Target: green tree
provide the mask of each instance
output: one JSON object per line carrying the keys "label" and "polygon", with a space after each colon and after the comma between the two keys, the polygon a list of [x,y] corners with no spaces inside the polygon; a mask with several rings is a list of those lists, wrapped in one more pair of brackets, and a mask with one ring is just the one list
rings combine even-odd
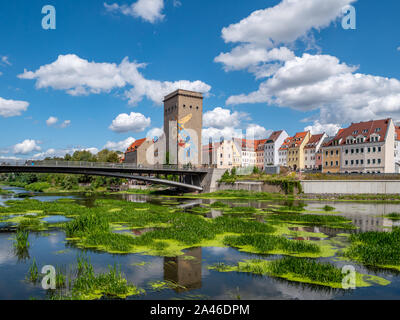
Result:
{"label": "green tree", "polygon": [[82,151],[78,151],[74,152],[73,157],[72,155],[71,161],[75,161],[92,162],[96,162],[96,158],[91,152],[84,150]]}

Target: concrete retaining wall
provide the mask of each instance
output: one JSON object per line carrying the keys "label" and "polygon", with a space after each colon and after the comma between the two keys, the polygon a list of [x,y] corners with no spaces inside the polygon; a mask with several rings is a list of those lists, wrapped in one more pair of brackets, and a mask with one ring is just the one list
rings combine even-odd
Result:
{"label": "concrete retaining wall", "polygon": [[[263,182],[249,181],[238,181],[233,184],[221,183],[218,184],[218,190],[241,190],[257,192],[276,193],[280,193],[284,194],[286,192],[278,185],[271,185]],[[294,193],[297,194],[297,188]]]}
{"label": "concrete retaining wall", "polygon": [[367,180],[338,180],[332,181],[325,180],[321,181],[301,181],[302,188],[305,194],[400,194],[400,181]]}

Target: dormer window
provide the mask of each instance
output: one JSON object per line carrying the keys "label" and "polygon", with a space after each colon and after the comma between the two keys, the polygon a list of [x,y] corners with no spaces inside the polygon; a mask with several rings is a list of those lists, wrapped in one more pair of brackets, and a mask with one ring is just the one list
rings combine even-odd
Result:
{"label": "dormer window", "polygon": [[381,131],[381,128],[376,128],[375,131],[377,133]]}
{"label": "dormer window", "polygon": [[358,130],[355,130],[353,133],[353,135],[357,135],[358,134]]}
{"label": "dormer window", "polygon": [[364,129],[363,132],[364,134],[368,133],[369,130],[368,129]]}

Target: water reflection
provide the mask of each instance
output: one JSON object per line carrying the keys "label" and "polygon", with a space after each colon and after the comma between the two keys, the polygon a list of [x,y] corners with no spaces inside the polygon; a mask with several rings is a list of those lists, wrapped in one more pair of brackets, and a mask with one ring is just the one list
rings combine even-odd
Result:
{"label": "water reflection", "polygon": [[[239,261],[250,259],[269,259],[269,257],[241,252],[233,248],[194,248],[186,251],[183,256],[168,258],[145,256],[139,254],[115,255],[89,250],[88,254],[96,272],[106,272],[108,265],[120,264],[123,272],[129,281],[142,288],[146,288],[149,282],[162,280],[174,282],[178,285],[174,290],[148,291],[145,296],[133,297],[133,299],[168,299],[202,295],[214,299],[232,299],[232,292],[237,292],[242,299],[354,299],[367,298],[398,299],[400,290],[400,276],[383,270],[376,270],[376,274],[392,281],[391,285],[385,287],[377,286],[348,291],[336,290],[324,287],[297,283],[271,277],[240,273],[221,273],[214,270],[209,270],[208,266],[221,262],[233,266]],[[40,266],[51,264],[57,266],[76,264],[76,255],[82,251],[71,243],[65,243],[65,232],[53,230],[51,235],[32,235],[30,239],[32,244],[28,252],[21,252],[19,256],[13,252],[13,243],[10,238],[14,229],[0,222],[0,230],[3,226],[3,233],[0,232],[0,299],[29,299],[30,297],[45,298],[46,294],[39,285],[33,288],[22,281],[34,257]],[[383,215],[394,212],[400,212],[400,205],[360,203],[311,202],[305,209],[321,212],[325,204],[335,207],[335,214],[345,216],[352,220],[360,229],[356,232],[374,230],[379,231],[388,230],[399,224],[400,222],[384,218]],[[123,195],[101,196],[106,198],[121,199],[140,203],[149,202],[158,204],[170,200],[172,204],[178,202],[183,209],[214,203],[214,200],[162,198],[146,195]],[[245,206],[257,208],[267,211],[278,206],[295,207],[299,206],[301,202],[280,202],[225,200],[218,200],[231,206]],[[321,233],[334,237],[345,230],[310,226],[308,227],[299,227],[298,231]],[[89,196],[77,195],[73,197],[80,203],[91,207],[100,196]],[[205,215],[210,218],[216,218],[222,214],[221,210],[210,208],[210,212]],[[340,267],[346,262],[325,258],[321,261],[328,261]],[[141,235],[154,229],[132,229],[134,234]],[[42,201],[53,201],[55,197],[38,197]],[[358,271],[365,273],[371,272],[355,264]],[[264,222],[263,215],[254,215],[257,221]],[[3,201],[11,199],[12,195],[0,196]],[[149,262],[145,266],[131,265],[134,263],[139,264],[143,261]]]}
{"label": "water reflection", "polygon": [[166,257],[164,259],[164,280],[173,282],[179,285],[174,290],[178,293],[199,289],[202,287],[202,248],[194,248],[186,251],[184,255],[172,258]]}

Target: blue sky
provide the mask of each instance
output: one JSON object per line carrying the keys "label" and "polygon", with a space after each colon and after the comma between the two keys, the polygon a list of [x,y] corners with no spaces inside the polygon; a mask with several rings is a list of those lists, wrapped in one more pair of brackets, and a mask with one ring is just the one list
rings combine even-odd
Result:
{"label": "blue sky", "polygon": [[[395,1],[315,0],[246,1],[242,0],[135,0],[117,1],[15,0],[1,3],[0,16],[0,121],[0,158],[29,158],[47,155],[61,155],[68,151],[90,148],[94,151],[106,147],[123,150],[130,141],[156,133],[163,123],[161,96],[179,87],[206,92],[204,136],[231,135],[234,129],[251,129],[256,136],[265,137],[272,130],[285,129],[290,134],[308,129],[316,133],[323,131],[330,133],[351,122],[389,117],[398,120],[400,109],[400,70],[396,67],[400,58],[400,42],[398,38],[400,3]],[[356,30],[343,30],[341,8],[348,4],[355,6],[357,19]],[[41,12],[44,5],[53,5],[56,10],[56,30],[44,30],[41,23],[44,16]]]}

